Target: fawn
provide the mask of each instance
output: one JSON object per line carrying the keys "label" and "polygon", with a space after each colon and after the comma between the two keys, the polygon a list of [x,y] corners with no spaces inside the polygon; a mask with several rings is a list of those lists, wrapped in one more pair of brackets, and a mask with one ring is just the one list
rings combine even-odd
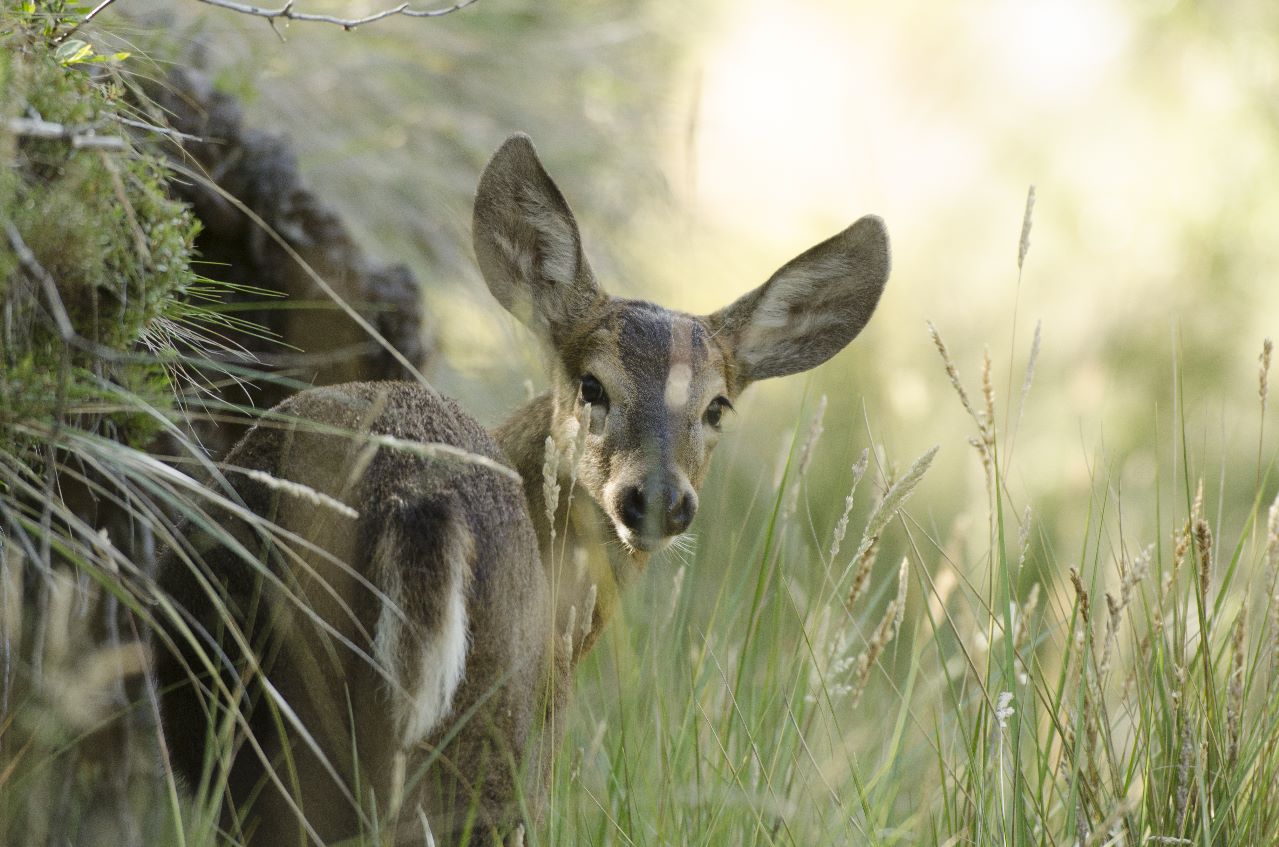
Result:
{"label": "fawn", "polygon": [[760,287],[707,317],[604,294],[587,263],[575,218],[526,137],[517,133],[498,149],[481,176],[474,207],[473,237],[478,263],[491,292],[550,352],[551,386],[491,433],[425,383],[359,383],[306,390],[276,407],[232,450],[223,467],[233,506],[164,557],[158,581],[172,599],[176,621],[158,665],[169,753],[189,781],[225,786],[223,823],[258,845],[324,842],[378,829],[388,838],[421,841],[426,825],[441,842],[505,839],[538,814],[576,665],[609,619],[621,588],[692,521],[723,417],[749,383],[810,369],[830,358],[858,334],[873,313],[889,273],[889,246],[881,219],[869,215],[789,262]]}

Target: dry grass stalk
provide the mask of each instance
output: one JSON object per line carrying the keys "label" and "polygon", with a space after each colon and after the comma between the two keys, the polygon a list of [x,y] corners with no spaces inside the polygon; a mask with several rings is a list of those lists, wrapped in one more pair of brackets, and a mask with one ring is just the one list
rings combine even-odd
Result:
{"label": "dry grass stalk", "polygon": [[981,383],[984,408],[980,411],[975,408],[962,384],[956,367],[948,349],[935,326],[929,321],[927,325],[931,337],[942,359],[947,375],[965,410],[976,424],[979,436],[969,439],[969,443],[978,451],[986,477],[988,494],[994,497],[994,454],[995,430],[994,397],[990,355],[988,348],[984,351]]}
{"label": "dry grass stalk", "polygon": [[1024,648],[1028,641],[1030,629],[1030,621],[1038,606],[1040,595],[1040,583],[1035,583],[1032,587],[1018,614],[1013,637],[1013,648],[1020,669],[1018,681],[1024,684],[1028,681],[1029,669],[1023,657]]}
{"label": "dry grass stalk", "polygon": [[984,407],[977,417],[979,436],[969,441],[977,449],[985,473],[988,496],[994,497],[995,416],[993,383],[992,378],[992,366],[989,349],[985,348],[983,352],[981,383]]}
{"label": "dry grass stalk", "polygon": [[1041,345],[1042,320],[1036,322],[1022,387],[1020,399],[1020,403],[1023,408],[1031,388]]}
{"label": "dry grass stalk", "polygon": [[[1160,597],[1159,610],[1165,609],[1174,586],[1177,582],[1179,573],[1188,552],[1192,536],[1192,525],[1189,518],[1182,528],[1174,533],[1174,550],[1169,570],[1165,575]],[[1160,610],[1160,621],[1162,621],[1162,614]]]}
{"label": "dry grass stalk", "polygon": [[549,434],[545,440],[544,459],[542,470],[543,481],[542,488],[546,516],[550,530],[550,538],[553,543],[556,536],[555,519],[560,494],[559,471],[560,452],[553,436]]}
{"label": "dry grass stalk", "polygon": [[1104,678],[1108,673],[1119,626],[1122,607],[1120,600],[1108,591],[1104,594],[1107,606],[1107,614],[1105,634],[1103,640],[1103,646],[1099,669],[1099,675]]}
{"label": "dry grass stalk", "polygon": [[1245,665],[1245,643],[1247,612],[1245,604],[1241,609],[1234,631],[1231,644],[1231,667],[1227,695],[1227,768],[1232,771],[1237,763],[1241,720],[1244,697]]}
{"label": "dry grass stalk", "polygon": [[1017,573],[1020,573],[1025,563],[1027,557],[1032,526],[1032,510],[1028,504],[1023,511],[1021,524],[1019,528],[1019,550],[1017,568]]}
{"label": "dry grass stalk", "polygon": [[1091,605],[1090,596],[1082,581],[1080,573],[1076,568],[1071,567],[1069,573],[1071,581],[1075,591],[1079,606],[1080,614],[1085,628],[1091,625]]}
{"label": "dry grass stalk", "polygon": [[358,519],[359,515],[358,511],[337,499],[306,485],[282,479],[257,469],[242,469],[241,473],[271,489],[331,510],[353,520]]}
{"label": "dry grass stalk", "polygon": [[1262,352],[1259,357],[1260,364],[1259,371],[1259,396],[1263,419],[1267,407],[1268,393],[1268,373],[1270,368],[1273,343],[1271,339],[1266,338],[1263,342]]}
{"label": "dry grass stalk", "polygon": [[567,622],[562,635],[562,643],[565,656],[572,657],[575,641],[574,637],[576,633],[577,625],[577,609],[576,605],[571,605],[568,612],[567,618]]}
{"label": "dry grass stalk", "polygon": [[790,491],[785,506],[784,514],[788,517],[794,514],[797,508],[801,482],[805,476],[810,465],[816,444],[823,431],[823,420],[827,404],[827,397],[824,393],[820,398],[806,437],[801,449]]}
{"label": "dry grass stalk", "polygon": [[858,549],[841,575],[837,584],[841,584],[848,575],[855,572],[853,584],[846,597],[846,607],[851,609],[862,592],[879,538],[885,527],[909,498],[931,464],[939,448],[935,446],[915,461],[900,479],[891,483],[869,517]]}
{"label": "dry grass stalk", "polygon": [[1195,743],[1192,723],[1187,717],[1182,723],[1182,736],[1178,764],[1175,796],[1176,800],[1175,811],[1176,826],[1177,832],[1184,832],[1185,821],[1189,810],[1189,802],[1191,790],[1191,767],[1199,745]]}
{"label": "dry grass stalk", "polygon": [[868,466],[869,448],[864,448],[858,460],[852,467],[852,483],[848,494],[845,499],[843,510],[834,530],[828,560],[831,566],[834,563],[846,534],[853,505],[856,489]]}
{"label": "dry grass stalk", "polygon": [[[1094,847],[1094,845],[1122,845],[1127,843],[1125,835],[1129,828],[1122,821],[1140,805],[1140,802],[1129,797],[1120,800],[1088,837],[1083,841],[1083,847]],[[1153,839],[1148,839],[1146,843],[1155,843]]]}
{"label": "dry grass stalk", "polygon": [[1117,637],[1121,614],[1130,603],[1133,587],[1148,574],[1153,556],[1153,545],[1148,545],[1138,556],[1131,567],[1125,566],[1123,558],[1119,564],[1121,577],[1118,596],[1109,592],[1105,594],[1108,614],[1099,673],[1104,679],[1109,669]]}
{"label": "dry grass stalk", "polygon": [[845,602],[845,608],[851,611],[864,592],[868,582],[877,555],[879,543],[879,534],[871,537],[860,547],[856,557],[851,564],[853,568],[853,578]]}
{"label": "dry grass stalk", "polygon": [[1022,270],[1030,245],[1030,237],[1032,226],[1032,220],[1036,197],[1035,185],[1031,185],[1028,190],[1022,225],[1019,242],[1018,257],[1018,265],[1019,275]]}
{"label": "dry grass stalk", "polygon": [[1082,688],[1082,723],[1085,733],[1082,762],[1094,784],[1100,784],[1094,756],[1098,732],[1095,703],[1100,701],[1100,690],[1095,688],[1097,682],[1088,672],[1089,665],[1096,668],[1097,664],[1094,645],[1091,637],[1092,627],[1092,612],[1090,596],[1078,570],[1072,567],[1070,571],[1070,578],[1076,594],[1080,618],[1074,636],[1078,664],[1071,664],[1069,668],[1074,685]]}
{"label": "dry grass stalk", "polygon": [[815,447],[823,431],[823,421],[828,402],[827,396],[823,394],[819,399],[818,404],[810,424],[809,430],[801,451],[798,466],[798,476],[803,477],[810,465]]}
{"label": "dry grass stalk", "polygon": [[856,671],[852,688],[850,706],[856,705],[865,688],[869,678],[870,670],[889,643],[893,640],[900,628],[904,614],[906,601],[909,560],[903,557],[899,572],[897,595],[888,605],[865,651],[860,654],[856,661]]}
{"label": "dry grass stalk", "polygon": [[1212,532],[1206,521],[1201,518],[1196,521],[1194,533],[1199,557],[1198,586],[1202,608],[1207,609],[1207,601],[1211,579],[1212,547],[1213,543]]}
{"label": "dry grass stalk", "polygon": [[1041,344],[1042,321],[1037,321],[1034,330],[1031,347],[1024,376],[1019,399],[1017,417],[1011,431],[1014,433],[1019,430],[1020,423],[1032,384]]}
{"label": "dry grass stalk", "polygon": [[986,426],[983,432],[984,436],[989,436],[988,443],[993,440],[993,436],[995,416],[995,407],[992,374],[992,363],[989,348],[985,347],[983,351],[982,374],[981,380],[984,405],[984,418]]}
{"label": "dry grass stalk", "polygon": [[972,405],[960,379],[959,375],[947,348],[938,331],[931,321],[927,321],[927,326],[933,342],[942,358],[946,373],[964,408],[977,424],[980,429],[982,420]]}
{"label": "dry grass stalk", "polygon": [[[585,453],[586,437],[589,432],[589,425],[591,410],[590,404],[585,404],[581,413],[581,420],[577,417],[566,418],[564,425],[564,439],[569,461],[569,472],[570,476],[569,493],[570,499],[576,483],[581,461]],[[582,420],[587,421],[584,426]]]}

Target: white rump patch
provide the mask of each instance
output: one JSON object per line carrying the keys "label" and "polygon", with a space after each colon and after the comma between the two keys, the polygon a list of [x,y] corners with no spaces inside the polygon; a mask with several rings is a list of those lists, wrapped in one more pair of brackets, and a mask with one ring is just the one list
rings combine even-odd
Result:
{"label": "white rump patch", "polygon": [[423,739],[451,713],[455,694],[464,676],[466,656],[468,648],[468,623],[462,586],[455,583],[451,588],[439,631],[424,643],[419,658],[419,674],[416,690],[412,692],[411,706],[405,717],[403,743],[407,747]]}
{"label": "white rump patch", "polygon": [[464,677],[469,640],[465,597],[470,574],[470,557],[473,541],[466,527],[452,524],[441,528],[450,535],[443,549],[445,577],[436,588],[443,596],[439,598],[440,612],[436,627],[428,632],[419,622],[411,619],[403,608],[403,541],[391,534],[379,544],[378,558],[382,573],[382,588],[392,602],[383,605],[377,621],[374,647],[376,658],[387,674],[393,713],[404,747],[411,746],[429,735],[452,712],[454,696]]}

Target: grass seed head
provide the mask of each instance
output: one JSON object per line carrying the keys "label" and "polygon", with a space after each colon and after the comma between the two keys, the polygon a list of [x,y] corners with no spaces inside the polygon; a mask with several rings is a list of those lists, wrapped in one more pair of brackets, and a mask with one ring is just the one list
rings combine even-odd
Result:
{"label": "grass seed head", "polygon": [[1029,250],[1034,208],[1036,197],[1035,185],[1031,185],[1028,190],[1019,242],[1017,265],[1020,274]]}
{"label": "grass seed head", "polygon": [[1194,533],[1199,556],[1198,586],[1201,598],[1207,600],[1211,579],[1212,546],[1213,542],[1211,529],[1206,521],[1201,518],[1196,522]]}
{"label": "grass seed head", "polygon": [[858,460],[852,467],[852,481],[849,492],[845,498],[843,510],[832,534],[832,541],[828,558],[832,567],[846,534],[851,513],[854,503],[855,492],[859,483],[865,472],[868,463],[869,449],[864,448]]}
{"label": "grass seed head", "polygon": [[560,495],[559,466],[560,453],[555,439],[552,435],[548,435],[545,440],[544,451],[544,460],[542,468],[543,483],[542,487],[546,517],[550,528],[550,536],[553,541],[556,535],[555,520]]}
{"label": "grass seed head", "polygon": [[1241,719],[1244,701],[1245,663],[1246,653],[1245,644],[1247,613],[1247,604],[1241,608],[1234,630],[1231,643],[1231,669],[1227,693],[1227,755],[1228,767],[1232,768],[1237,764],[1239,745]]}
{"label": "grass seed head", "polygon": [[980,417],[972,405],[960,379],[957,369],[944,342],[935,326],[929,320],[926,324],[931,337],[942,359],[946,373],[964,408],[980,428],[981,424]]}
{"label": "grass seed head", "polygon": [[1259,357],[1259,395],[1263,416],[1266,408],[1268,396],[1268,373],[1270,368],[1273,343],[1271,339],[1267,338],[1263,342],[1262,352]]}
{"label": "grass seed head", "polygon": [[888,605],[865,651],[860,654],[856,661],[856,671],[851,690],[851,705],[855,706],[863,693],[869,678],[870,671],[883,651],[894,638],[900,627],[903,617],[906,599],[909,561],[904,557],[899,570],[897,595]]}

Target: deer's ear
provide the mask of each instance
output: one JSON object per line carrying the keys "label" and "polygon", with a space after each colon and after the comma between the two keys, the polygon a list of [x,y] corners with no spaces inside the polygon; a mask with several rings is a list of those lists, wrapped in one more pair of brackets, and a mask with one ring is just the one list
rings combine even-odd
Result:
{"label": "deer's ear", "polygon": [[807,250],[778,270],[766,283],[706,319],[714,332],[726,341],[736,365],[740,386],[761,379],[800,372],[821,364],[845,347],[865,326],[876,307],[890,271],[889,239],[881,218],[866,215],[839,234]]}
{"label": "deer's ear", "polygon": [[473,243],[479,265],[490,291],[503,306],[543,339],[553,344],[565,337],[601,295],[584,255],[576,221],[561,192],[544,169],[528,136],[521,133],[509,137],[491,158],[480,180],[473,213]]}

